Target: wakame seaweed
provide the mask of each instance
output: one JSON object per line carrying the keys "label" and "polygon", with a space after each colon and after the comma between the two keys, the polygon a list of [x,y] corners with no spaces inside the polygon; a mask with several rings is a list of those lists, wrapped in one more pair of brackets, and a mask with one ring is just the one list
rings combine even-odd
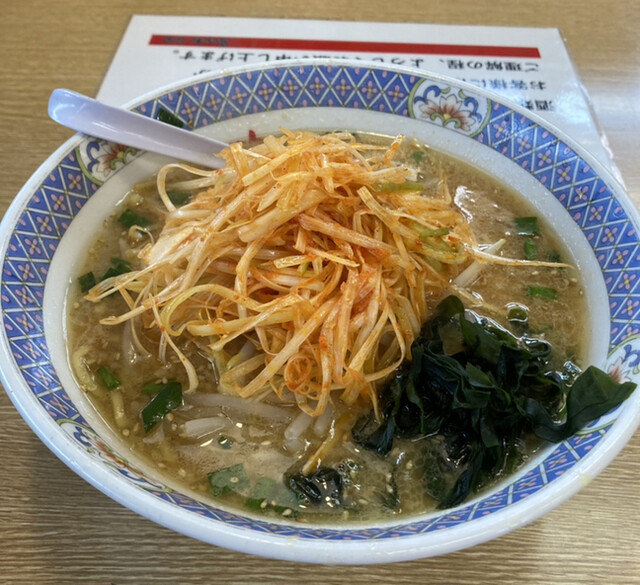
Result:
{"label": "wakame seaweed", "polygon": [[297,495],[299,501],[306,505],[315,505],[324,504],[333,507],[339,507],[342,505],[344,485],[342,476],[338,471],[330,467],[322,467],[307,476],[300,472],[293,474],[286,478],[288,488]]}
{"label": "wakame seaweed", "polygon": [[637,386],[630,382],[619,383],[593,365],[576,377],[576,367],[568,363],[562,372],[550,367],[551,346],[544,340],[526,336],[518,338],[490,321],[466,312],[461,301],[456,296],[449,296],[438,305],[435,318],[426,324],[411,350],[413,359],[390,383],[383,394],[382,407],[385,416],[382,424],[377,424],[371,416],[360,419],[352,431],[355,442],[384,456],[390,452],[395,438],[442,437],[445,447],[435,467],[446,468],[452,460],[456,462],[457,474],[453,482],[445,482],[448,488],[431,494],[439,500],[439,509],[459,505],[471,494],[511,468],[520,443],[528,435],[534,434],[541,439],[554,442],[564,440],[589,423],[623,402]]}
{"label": "wakame seaweed", "polygon": [[126,260],[116,257],[111,257],[110,260],[110,266],[100,279],[101,281],[112,277],[121,275],[127,273],[131,271],[131,266]]}

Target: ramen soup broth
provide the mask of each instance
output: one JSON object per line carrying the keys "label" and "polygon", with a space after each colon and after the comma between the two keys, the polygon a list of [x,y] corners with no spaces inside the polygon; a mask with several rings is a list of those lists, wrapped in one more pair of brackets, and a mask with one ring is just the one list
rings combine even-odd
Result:
{"label": "ramen soup broth", "polygon": [[[423,477],[455,473],[454,469],[443,468],[443,440],[438,435],[417,440],[397,439],[386,457],[358,446],[347,429],[339,427],[342,413],[355,410],[350,422],[365,413],[362,404],[347,406],[336,400],[317,418],[302,411],[293,403],[271,394],[260,400],[218,393],[219,374],[227,365],[218,360],[230,360],[248,350],[242,337],[225,347],[225,354],[212,357],[191,339],[177,339],[178,347],[195,367],[200,386],[147,432],[139,414],[154,395],[141,390],[150,382],[176,381],[188,388],[189,381],[176,352],[164,347],[164,360],[159,355],[160,334],[143,319],[136,331],[129,321],[116,325],[102,325],[99,320],[128,310],[120,294],[112,294],[96,303],[87,302],[78,285],[71,286],[68,319],[69,359],[79,384],[109,426],[122,436],[132,453],[150,462],[164,475],[207,498],[217,498],[221,504],[253,513],[306,521],[367,521],[422,513],[435,507],[433,492],[423,487]],[[581,365],[586,337],[584,318],[587,310],[578,271],[571,268],[503,265],[488,262],[464,289],[464,305],[519,336],[522,332],[512,314],[525,315],[531,332],[549,342],[554,349],[553,367],[561,368],[566,361]],[[471,166],[408,140],[397,158],[416,169],[416,180],[423,183],[428,193],[445,177],[447,189],[471,226],[478,243],[489,244],[505,240],[498,253],[506,258],[572,261],[562,242],[539,217],[536,230],[525,234],[517,218],[534,218],[537,212],[504,184]],[[133,269],[141,266],[138,253],[151,238],[157,239],[166,214],[153,180],[135,187],[104,225],[78,274],[102,275],[114,266],[113,257],[127,261]],[[288,489],[283,478],[301,475],[303,464],[332,433],[340,435],[322,461],[322,468],[334,471],[316,480],[321,502],[319,506]],[[539,439],[524,437],[512,468],[522,465],[540,445]],[[172,194],[180,206],[191,194],[183,185],[193,177],[174,173],[170,181],[180,187]],[[125,210],[145,219],[143,230],[125,225],[120,218]],[[104,366],[120,382],[109,390],[97,371]],[[427,299],[432,310],[444,295]],[[233,274],[227,274],[228,285],[233,286]]]}

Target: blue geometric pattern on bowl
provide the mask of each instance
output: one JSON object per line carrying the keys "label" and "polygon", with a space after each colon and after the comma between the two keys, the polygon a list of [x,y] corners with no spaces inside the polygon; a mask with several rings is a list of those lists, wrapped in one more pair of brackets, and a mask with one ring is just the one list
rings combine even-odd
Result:
{"label": "blue geometric pattern on bowl", "polygon": [[[155,118],[161,107],[178,117],[191,129],[247,114],[291,108],[322,107],[356,108],[393,114],[440,126],[485,144],[519,165],[544,185],[559,201],[583,231],[599,263],[609,295],[611,319],[611,372],[618,378],[637,377],[640,358],[640,249],[637,231],[608,186],[580,156],[549,131],[524,115],[484,96],[429,77],[369,66],[333,65],[290,65],[283,63],[273,67],[222,76],[185,87],[137,106],[138,113]],[[259,520],[224,511],[153,482],[108,448],[83,419],[57,379],[44,338],[42,306],[45,280],[56,246],[77,213],[99,187],[139,154],[133,149],[95,139],[87,139],[62,157],[24,206],[11,237],[3,263],[0,290],[3,324],[16,365],[41,406],[83,450],[141,489],[188,511],[247,529],[308,539],[362,540],[396,538],[444,529],[503,510],[545,487],[591,451],[615,421],[615,414],[556,446],[541,464],[497,493],[456,510],[448,511],[400,526],[383,528],[319,529]]]}

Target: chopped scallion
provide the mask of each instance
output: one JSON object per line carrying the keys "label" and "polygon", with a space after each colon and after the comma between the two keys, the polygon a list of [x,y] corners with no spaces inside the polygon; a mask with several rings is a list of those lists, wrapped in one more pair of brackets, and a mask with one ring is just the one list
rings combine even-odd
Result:
{"label": "chopped scallion", "polygon": [[561,257],[559,253],[555,251],[551,251],[548,255],[548,260],[551,262],[557,263],[561,263],[562,261]]}
{"label": "chopped scallion", "polygon": [[513,304],[509,308],[507,315],[507,318],[513,329],[519,334],[526,332],[529,328],[529,316],[527,308],[525,306]]}
{"label": "chopped scallion", "polygon": [[448,235],[450,232],[449,228],[443,227],[445,228],[430,229],[419,227],[418,231],[421,238],[434,237]]}
{"label": "chopped scallion", "polygon": [[93,272],[89,272],[78,277],[78,281],[80,288],[83,293],[88,291],[95,286],[96,282],[95,276]]}
{"label": "chopped scallion", "polygon": [[96,373],[105,387],[109,390],[114,390],[121,385],[120,381],[111,369],[107,365],[102,365],[97,369]]}
{"label": "chopped scallion", "polygon": [[531,297],[553,300],[557,300],[557,291],[553,288],[542,286],[531,285],[527,287],[527,295]]}
{"label": "chopped scallion", "polygon": [[415,150],[411,155],[415,162],[419,163],[423,161],[424,158],[426,153],[422,150]]}
{"label": "chopped scallion", "polygon": [[179,206],[183,205],[193,198],[193,194],[191,193],[171,190],[166,192],[170,200],[174,205]]}
{"label": "chopped scallion", "polygon": [[166,384],[151,400],[141,411],[141,416],[145,432],[149,432],[155,425],[163,420],[165,416],[179,406],[182,402],[182,387],[180,383],[174,381]]}
{"label": "chopped scallion", "polygon": [[531,238],[527,238],[524,242],[524,254],[526,260],[537,260],[538,256],[537,245],[535,241]]}
{"label": "chopped scallion", "polygon": [[373,190],[380,193],[383,193],[399,191],[424,191],[424,187],[423,183],[406,181],[403,183],[382,183],[374,186]]}
{"label": "chopped scallion", "polygon": [[172,378],[165,382],[160,381],[158,382],[149,382],[145,383],[142,387],[142,393],[156,395],[168,385],[176,382],[176,380]]}
{"label": "chopped scallion", "polygon": [[135,225],[143,227],[150,225],[151,221],[145,217],[140,215],[136,213],[130,209],[125,209],[118,219],[118,222],[125,227],[129,228]]}
{"label": "chopped scallion", "polygon": [[522,323],[528,321],[528,312],[524,307],[520,306],[514,306],[509,309],[507,317],[509,321],[517,321]]}
{"label": "chopped scallion", "polygon": [[540,234],[538,223],[538,218],[534,216],[528,217],[519,217],[515,218],[515,225],[518,235],[533,236],[539,236]]}
{"label": "chopped scallion", "polygon": [[445,269],[442,263],[435,259],[426,255],[424,257],[424,261],[428,264],[435,270],[439,273],[443,274],[445,273]]}
{"label": "chopped scallion", "polygon": [[131,267],[129,263],[122,259],[113,256],[110,260],[111,266],[105,273],[102,277],[101,280],[127,273],[131,271]]}

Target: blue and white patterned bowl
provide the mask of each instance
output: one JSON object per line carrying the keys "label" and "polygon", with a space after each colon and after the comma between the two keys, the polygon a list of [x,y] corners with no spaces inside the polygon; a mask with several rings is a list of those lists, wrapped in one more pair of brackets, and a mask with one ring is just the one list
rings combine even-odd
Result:
{"label": "blue and white patterned bowl", "polygon": [[[488,540],[537,518],[579,490],[611,461],[637,428],[640,418],[640,395],[638,391],[618,409],[562,443],[546,449],[520,473],[459,508],[379,525],[313,526],[267,520],[226,510],[182,490],[136,461],[90,407],[71,376],[64,351],[64,293],[72,274],[96,228],[132,183],[148,176],[163,162],[159,157],[89,137],[75,136],[50,157],[25,185],[4,217],[0,229],[2,328],[0,351],[2,382],[15,405],[40,438],[71,468],[109,496],[154,521],[201,540],[255,554],[309,562],[358,564],[404,560],[441,554]],[[161,107],[182,119],[189,127],[228,140],[245,138],[250,128],[260,135],[283,126],[292,128],[369,130],[413,135],[492,172],[522,192],[565,237],[587,283],[593,339],[589,358],[618,377],[638,381],[640,358],[640,266],[639,217],[630,200],[602,166],[567,137],[523,109],[461,82],[401,68],[359,62],[303,60],[242,69],[191,79],[138,100],[129,106],[145,116],[155,116]]]}

